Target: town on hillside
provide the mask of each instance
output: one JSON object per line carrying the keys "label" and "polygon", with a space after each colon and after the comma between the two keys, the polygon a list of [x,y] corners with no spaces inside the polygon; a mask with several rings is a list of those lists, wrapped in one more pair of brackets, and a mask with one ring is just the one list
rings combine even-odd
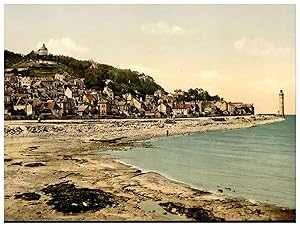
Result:
{"label": "town on hillside", "polygon": [[[4,82],[4,114],[6,120],[25,119],[86,119],[109,118],[145,118],[188,117],[254,115],[254,108],[253,104],[245,104],[241,102],[228,102],[217,96],[211,97],[207,92],[202,89],[191,89],[187,92],[177,88],[173,93],[168,93],[162,88],[142,94],[138,91],[122,90],[127,92],[120,92],[125,85],[121,84],[120,91],[111,86],[113,81],[110,79],[102,79],[103,84],[101,88],[90,86],[85,77],[75,77],[66,70],[54,71],[48,70],[59,64],[54,60],[44,57],[49,55],[47,47],[44,44],[40,49],[32,53],[32,58],[26,60],[10,58],[14,60],[12,64],[7,65],[7,60],[5,57]],[[89,61],[89,68],[97,68],[97,63],[93,61]],[[145,80],[149,80],[148,76],[140,76],[138,82],[141,83]]]}

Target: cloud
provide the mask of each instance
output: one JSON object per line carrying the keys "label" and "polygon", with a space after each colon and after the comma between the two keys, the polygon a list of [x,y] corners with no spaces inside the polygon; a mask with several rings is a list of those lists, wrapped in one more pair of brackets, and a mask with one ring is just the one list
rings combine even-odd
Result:
{"label": "cloud", "polygon": [[177,25],[172,25],[162,21],[157,21],[159,22],[148,24],[143,24],[141,27],[141,31],[144,33],[154,35],[163,35],[172,36],[176,35],[178,36],[187,34],[187,31],[181,27]]}
{"label": "cloud", "polygon": [[78,44],[73,40],[67,37],[65,37],[61,38],[55,39],[57,38],[51,38],[47,41],[43,42],[39,42],[36,46],[37,49],[39,49],[42,45],[44,42],[49,52],[50,53],[57,55],[66,55],[76,57],[84,57],[84,55],[90,51],[90,49],[86,47],[84,47]]}
{"label": "cloud", "polygon": [[243,38],[235,42],[234,45],[235,50],[239,53],[244,53],[253,56],[264,56],[277,55],[288,54],[292,52],[292,48],[287,48],[277,47],[271,42],[265,39],[258,37],[251,39],[247,38]]}

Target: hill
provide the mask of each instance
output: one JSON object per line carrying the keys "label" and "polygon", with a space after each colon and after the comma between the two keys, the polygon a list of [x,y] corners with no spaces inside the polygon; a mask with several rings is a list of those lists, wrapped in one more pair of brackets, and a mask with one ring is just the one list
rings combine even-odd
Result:
{"label": "hill", "polygon": [[[128,93],[144,97],[147,95],[153,95],[155,91],[160,90],[164,91],[163,87],[156,83],[152,77],[139,72],[128,69],[120,69],[106,64],[102,64],[89,60],[78,60],[74,58],[66,56],[48,54],[50,55],[42,56],[38,55],[33,51],[26,55],[24,55],[5,50],[4,52],[5,68],[15,69],[17,75],[17,68],[26,68],[23,75],[28,76],[43,77],[48,76],[53,77],[57,74],[66,74],[69,78],[85,78],[84,82],[87,89],[103,90],[106,85],[113,90],[116,95],[120,95]],[[190,89],[186,92],[184,91],[179,95],[177,97],[178,101],[192,101],[196,100],[211,101],[218,100],[221,98],[217,95],[212,97],[207,91],[197,88],[195,89]]]}
{"label": "hill", "polygon": [[66,72],[70,78],[85,78],[85,85],[87,89],[103,90],[106,84],[118,95],[128,93],[137,94],[144,96],[148,94],[152,94],[159,89],[164,90],[161,86],[156,83],[152,77],[129,69],[120,69],[109,65],[97,63],[92,61],[85,61],[66,56],[58,55],[54,55],[40,56],[33,52],[33,51],[26,55],[17,54],[7,50],[4,50],[5,68],[28,68],[27,74],[26,76],[53,76],[57,73],[61,74]]}

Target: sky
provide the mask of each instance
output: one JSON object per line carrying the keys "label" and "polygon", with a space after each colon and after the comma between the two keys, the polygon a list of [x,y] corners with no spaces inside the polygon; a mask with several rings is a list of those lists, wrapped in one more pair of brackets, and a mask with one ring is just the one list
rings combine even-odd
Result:
{"label": "sky", "polygon": [[280,88],[285,92],[285,114],[295,114],[296,84],[295,70],[296,66],[296,9],[295,5],[154,5],[13,5],[5,4],[4,9],[4,48],[19,53],[26,54],[41,47],[44,42],[50,53],[67,55],[79,59],[87,60],[92,59],[100,63],[108,64],[120,68],[128,68],[150,75],[170,93],[177,89],[202,88],[206,90],[212,95],[218,95],[227,101],[236,102],[253,103],[257,113],[278,113],[278,96]]}

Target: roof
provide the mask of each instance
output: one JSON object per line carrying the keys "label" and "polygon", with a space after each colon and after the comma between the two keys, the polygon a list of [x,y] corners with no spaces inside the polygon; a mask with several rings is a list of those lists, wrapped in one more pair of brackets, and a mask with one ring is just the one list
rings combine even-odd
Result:
{"label": "roof", "polygon": [[243,103],[241,102],[229,102],[229,104],[236,105],[243,105]]}
{"label": "roof", "polygon": [[191,108],[192,105],[190,104],[181,104],[177,103],[173,108],[174,109],[186,109]]}
{"label": "roof", "polygon": [[39,50],[39,51],[42,50],[46,50],[47,51],[48,50],[45,45],[44,43],[43,45]]}
{"label": "roof", "polygon": [[241,108],[245,106],[245,104],[241,102],[237,102],[233,103],[229,103],[230,106],[238,108]]}
{"label": "roof", "polygon": [[94,95],[90,94],[86,94],[85,97],[90,101],[96,101],[97,99]]}
{"label": "roof", "polygon": [[32,86],[36,87],[34,86],[40,86],[41,85],[41,81],[39,81],[35,82]]}
{"label": "roof", "polygon": [[82,105],[78,106],[77,112],[84,112],[88,107],[88,105]]}
{"label": "roof", "polygon": [[124,101],[119,101],[115,103],[117,104],[115,105],[122,106],[126,104],[126,102]]}
{"label": "roof", "polygon": [[24,94],[19,93],[15,94],[16,97],[20,97],[25,98],[25,99],[29,97],[28,94]]}
{"label": "roof", "polygon": [[106,104],[108,101],[104,99],[100,99],[98,102],[98,104]]}
{"label": "roof", "polygon": [[252,108],[253,106],[253,104],[245,104],[245,107]]}
{"label": "roof", "polygon": [[16,105],[22,105],[26,104],[26,103],[22,97],[19,97],[15,104]]}
{"label": "roof", "polygon": [[52,101],[48,100],[47,102],[43,103],[44,110],[45,109],[54,109],[55,107],[55,103],[56,105],[55,101]]}
{"label": "roof", "polygon": [[66,91],[68,89],[73,93],[76,91],[72,88],[68,87],[64,90]]}

